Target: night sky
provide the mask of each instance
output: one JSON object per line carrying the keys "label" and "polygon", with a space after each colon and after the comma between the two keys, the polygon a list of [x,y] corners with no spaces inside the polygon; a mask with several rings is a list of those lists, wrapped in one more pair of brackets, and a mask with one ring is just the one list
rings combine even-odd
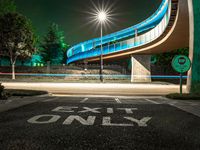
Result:
{"label": "night sky", "polygon": [[[58,24],[61,30],[63,30],[66,37],[66,42],[72,45],[89,39],[95,37],[99,37],[99,31],[95,30],[95,26],[92,24],[88,24],[88,18],[91,14],[86,13],[87,11],[91,12],[91,8],[93,8],[91,0],[16,0],[16,4],[19,12],[31,19],[34,27],[35,27],[37,33],[41,37],[47,32],[47,28],[50,23],[54,22]],[[113,11],[114,15],[113,18],[115,19],[113,23],[110,28],[106,28],[105,34],[111,33],[131,26],[142,21],[151,15],[159,6],[162,0],[104,0],[105,2],[109,2],[110,5],[114,4]],[[92,0],[95,4],[103,2],[101,0]]]}

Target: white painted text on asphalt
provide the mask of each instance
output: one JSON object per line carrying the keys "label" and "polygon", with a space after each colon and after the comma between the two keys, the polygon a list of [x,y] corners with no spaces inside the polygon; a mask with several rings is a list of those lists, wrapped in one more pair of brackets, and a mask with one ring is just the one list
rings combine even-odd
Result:
{"label": "white painted text on asphalt", "polygon": [[[79,107],[65,106],[59,106],[52,110],[52,112],[63,113],[75,113],[79,114],[79,115],[70,115],[66,118],[62,124],[65,125],[70,125],[76,122],[76,123],[80,123],[81,125],[90,126],[94,125],[97,118],[97,116],[91,115],[90,115],[87,117],[81,117],[80,114],[87,113],[98,114],[102,113],[103,110],[106,109],[106,113],[109,114],[113,114],[116,112],[123,112],[128,115],[135,113],[132,111],[136,111],[139,109],[135,108],[115,108],[117,109],[112,108],[98,108],[82,107],[80,110]],[[148,116],[138,119],[132,116],[128,116],[120,117],[121,118],[116,120],[118,120],[118,121],[114,121],[115,116],[113,119],[111,116],[105,116],[99,117],[98,115],[98,119],[102,119],[102,121],[101,125],[103,126],[107,126],[126,127],[130,127],[136,125],[140,127],[147,127],[148,125],[147,123],[153,118]],[[48,124],[55,123],[62,118],[61,117],[60,115],[45,114],[41,115],[38,115],[33,117],[28,120],[28,123],[35,124]],[[119,120],[120,120],[122,121],[119,122]]]}
{"label": "white painted text on asphalt", "polygon": [[[52,110],[54,112],[63,112],[70,113],[74,112],[81,113],[101,113],[102,108],[95,108],[83,107],[81,111],[78,111],[78,108],[80,107],[68,106],[60,106]],[[127,113],[128,114],[133,114],[133,111],[139,110],[136,108],[116,108],[116,111],[123,111]],[[107,113],[112,114],[114,113],[114,109],[112,108],[106,108]]]}

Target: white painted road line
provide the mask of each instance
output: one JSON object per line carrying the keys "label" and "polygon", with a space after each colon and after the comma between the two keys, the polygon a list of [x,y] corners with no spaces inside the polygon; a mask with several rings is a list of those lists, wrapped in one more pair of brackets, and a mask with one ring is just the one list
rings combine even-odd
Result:
{"label": "white painted road line", "polygon": [[149,99],[143,99],[154,104],[161,104],[157,102]]}
{"label": "white painted road line", "polygon": [[116,102],[119,103],[123,103],[118,99],[120,98],[115,98]]}
{"label": "white painted road line", "polygon": [[85,98],[79,103],[84,103],[90,98]]}
{"label": "white painted road line", "polygon": [[53,101],[59,98],[57,97],[56,97],[42,101],[44,102],[48,102]]}

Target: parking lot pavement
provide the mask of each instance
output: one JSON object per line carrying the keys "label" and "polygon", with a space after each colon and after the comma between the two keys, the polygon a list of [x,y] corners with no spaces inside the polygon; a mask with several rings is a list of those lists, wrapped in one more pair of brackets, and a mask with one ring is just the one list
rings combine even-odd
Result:
{"label": "parking lot pavement", "polygon": [[37,149],[46,150],[72,149],[77,150],[85,150],[108,149],[119,150],[123,149],[150,150],[198,150],[200,146],[200,118],[188,112],[186,112],[171,105],[166,100],[159,97],[47,97],[30,104],[0,113],[0,147],[4,150],[33,150]]}

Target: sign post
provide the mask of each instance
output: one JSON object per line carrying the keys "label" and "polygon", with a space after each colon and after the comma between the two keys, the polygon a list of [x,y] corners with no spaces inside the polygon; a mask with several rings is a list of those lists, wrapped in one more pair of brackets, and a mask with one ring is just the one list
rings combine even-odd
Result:
{"label": "sign post", "polygon": [[191,67],[191,63],[190,59],[186,56],[182,55],[178,55],[177,57],[176,55],[172,61],[172,66],[174,70],[180,73],[180,93],[182,96],[183,91],[182,93],[183,89],[182,91],[183,79],[183,73],[187,72],[190,68]]}
{"label": "sign post", "polygon": [[182,95],[183,92],[182,91],[183,79],[183,75],[184,74],[180,73],[180,94]]}

